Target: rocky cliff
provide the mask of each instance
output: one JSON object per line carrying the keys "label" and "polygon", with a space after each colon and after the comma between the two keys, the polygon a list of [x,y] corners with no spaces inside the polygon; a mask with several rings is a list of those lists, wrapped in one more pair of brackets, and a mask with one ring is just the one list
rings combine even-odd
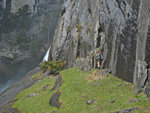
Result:
{"label": "rocky cliff", "polygon": [[0,92],[1,94],[1,89],[5,89],[4,86],[9,86],[12,84],[12,80],[13,78],[13,82],[21,78],[26,73],[34,67],[39,64],[46,52],[49,47],[49,45],[54,34],[58,19],[60,15],[62,0],[0,0]]}
{"label": "rocky cliff", "polygon": [[[60,14],[60,9],[62,2],[62,0],[55,0],[57,1],[49,0],[24,0],[26,1],[18,0],[0,0],[0,8],[2,9],[0,12],[0,58],[3,57],[7,58],[20,60],[28,58],[33,56],[40,57],[44,55],[46,51],[45,51],[48,47],[50,43],[51,37],[53,37],[55,26],[56,28],[58,18]],[[39,53],[41,54],[36,54]]]}
{"label": "rocky cliff", "polygon": [[99,49],[102,51],[104,58],[103,64],[103,68],[109,68],[112,73],[119,77],[123,79],[137,84],[137,88],[143,88],[147,83],[147,94],[149,94],[148,89],[149,89],[148,84],[150,83],[148,80],[149,76],[149,69],[150,61],[149,57],[150,53],[149,46],[150,45],[149,38],[150,26],[149,28],[150,22],[150,9],[149,11],[150,1],[148,0],[91,0],[67,0],[63,5],[61,15],[58,26],[55,32],[51,50],[50,57],[52,60],[57,59],[61,59],[67,62],[67,66],[70,67],[79,65],[82,67],[94,67],[94,55],[96,50]]}

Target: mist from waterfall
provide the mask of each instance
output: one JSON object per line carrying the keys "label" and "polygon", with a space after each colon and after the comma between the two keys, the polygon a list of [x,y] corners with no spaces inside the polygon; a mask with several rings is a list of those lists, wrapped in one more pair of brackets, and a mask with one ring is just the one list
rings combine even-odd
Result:
{"label": "mist from waterfall", "polygon": [[4,66],[8,68],[4,70],[0,65],[0,94],[6,89],[17,82],[18,81],[28,72],[36,67],[42,59],[38,58],[28,58],[30,59],[26,59],[16,64],[12,65],[7,64]]}

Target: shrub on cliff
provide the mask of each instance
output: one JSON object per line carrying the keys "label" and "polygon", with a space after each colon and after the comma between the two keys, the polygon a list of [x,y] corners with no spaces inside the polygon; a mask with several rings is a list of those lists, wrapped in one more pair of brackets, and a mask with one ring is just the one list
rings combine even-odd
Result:
{"label": "shrub on cliff", "polygon": [[50,61],[46,61],[44,62],[40,65],[40,69],[44,71],[42,72],[50,71],[51,74],[57,74],[62,70],[64,66],[64,62],[60,60],[56,60],[53,62],[49,60]]}

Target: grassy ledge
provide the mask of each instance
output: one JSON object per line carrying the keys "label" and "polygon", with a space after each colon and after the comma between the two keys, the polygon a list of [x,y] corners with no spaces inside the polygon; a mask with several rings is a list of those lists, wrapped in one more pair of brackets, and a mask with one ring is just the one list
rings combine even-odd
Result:
{"label": "grassy ledge", "polygon": [[[150,103],[147,98],[144,94],[136,95],[133,92],[133,85],[127,82],[121,80],[111,75],[101,80],[95,80],[89,83],[86,79],[89,73],[92,73],[93,69],[91,72],[83,72],[78,69],[80,68],[72,68],[70,69],[64,70],[60,72],[63,78],[63,85],[59,88],[62,93],[61,97],[60,95],[60,100],[62,104],[60,108],[61,109],[58,109],[49,105],[49,102],[50,98],[55,91],[49,92],[49,90],[53,87],[56,80],[56,78],[52,78],[48,77],[38,82],[29,88],[19,93],[16,97],[18,99],[14,105],[11,107],[16,108],[17,108],[23,113],[50,113],[54,110],[55,110],[59,113],[111,113],[122,110],[122,109],[133,108],[137,107],[138,109],[133,113],[148,113],[150,110],[150,106],[149,108]],[[28,94],[31,94],[35,92],[37,92],[40,94],[33,97],[27,97]],[[93,104],[89,105],[87,103],[88,100],[93,100],[91,99],[96,99],[96,100]],[[129,102],[131,99],[140,100],[132,103]],[[98,86],[92,86],[93,83],[100,83],[100,85]],[[41,89],[45,86],[50,86],[44,91]],[[113,104],[108,102],[112,99],[116,100]]]}

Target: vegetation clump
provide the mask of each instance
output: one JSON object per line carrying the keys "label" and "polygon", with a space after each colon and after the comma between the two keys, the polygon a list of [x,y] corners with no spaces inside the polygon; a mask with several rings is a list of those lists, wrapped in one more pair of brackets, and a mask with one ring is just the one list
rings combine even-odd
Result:
{"label": "vegetation clump", "polygon": [[70,32],[71,31],[71,27],[69,25],[67,28],[67,32]]}
{"label": "vegetation clump", "polygon": [[73,9],[76,4],[75,1],[72,5],[72,7]]}
{"label": "vegetation clump", "polygon": [[40,69],[44,72],[49,71],[54,74],[58,74],[63,68],[64,66],[64,62],[60,60],[56,60],[53,62],[49,60],[50,61],[46,61],[44,62],[40,65]]}
{"label": "vegetation clump", "polygon": [[91,30],[89,24],[88,26],[88,22],[85,22],[86,27],[88,28],[86,30],[87,36]]}
{"label": "vegetation clump", "polygon": [[82,28],[81,24],[77,24],[76,26],[78,34],[78,38],[80,36]]}

